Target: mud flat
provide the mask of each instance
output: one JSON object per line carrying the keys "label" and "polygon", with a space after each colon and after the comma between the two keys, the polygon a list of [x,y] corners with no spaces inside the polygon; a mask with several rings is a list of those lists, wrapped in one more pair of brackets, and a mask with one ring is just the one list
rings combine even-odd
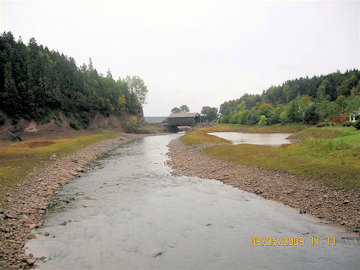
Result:
{"label": "mud flat", "polygon": [[55,203],[57,191],[73,179],[80,176],[85,171],[92,168],[92,160],[128,141],[142,137],[144,135],[123,134],[116,138],[100,142],[87,147],[72,155],[59,158],[54,153],[52,156],[53,161],[44,169],[34,169],[34,172],[30,174],[26,180],[16,185],[15,192],[7,194],[4,198],[5,202],[9,205],[9,210],[0,209],[0,269],[25,269],[30,268],[39,260],[44,258],[34,258],[32,255],[26,256],[23,249],[25,242],[29,239],[37,237],[30,232],[35,228],[42,226],[43,219],[49,207]]}
{"label": "mud flat", "polygon": [[244,166],[227,162],[211,157],[205,155],[200,149],[212,145],[204,145],[187,147],[178,139],[171,141],[169,145],[169,164],[173,169],[173,175],[198,176],[196,177],[215,179],[227,184],[245,191],[257,194],[267,199],[276,200],[294,208],[299,209],[300,214],[311,214],[321,219],[325,223],[331,223],[339,225],[348,231],[360,234],[360,194],[354,191],[342,189],[335,189],[330,187],[315,179],[303,179],[285,172],[254,167]]}

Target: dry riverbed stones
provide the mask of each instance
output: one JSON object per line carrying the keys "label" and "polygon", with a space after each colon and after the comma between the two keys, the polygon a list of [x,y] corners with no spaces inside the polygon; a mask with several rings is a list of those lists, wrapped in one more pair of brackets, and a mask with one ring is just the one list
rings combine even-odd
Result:
{"label": "dry riverbed stones", "polygon": [[169,147],[170,150],[169,155],[170,159],[169,164],[173,169],[173,175],[198,176],[196,177],[215,179],[245,191],[257,194],[267,199],[276,200],[299,210],[299,214],[311,214],[316,216],[325,222],[329,221],[342,226],[346,230],[360,234],[360,194],[352,190],[338,189],[334,189],[324,185],[321,181],[312,179],[303,179],[285,172],[254,167],[244,166],[223,161],[205,155],[201,150],[204,146],[187,147],[180,142],[179,138],[170,142]]}

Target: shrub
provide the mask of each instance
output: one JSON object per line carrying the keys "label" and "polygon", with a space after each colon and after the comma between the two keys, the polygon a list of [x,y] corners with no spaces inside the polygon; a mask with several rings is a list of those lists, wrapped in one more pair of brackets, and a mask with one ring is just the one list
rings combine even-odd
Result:
{"label": "shrub", "polygon": [[69,124],[70,128],[77,130],[81,129],[80,128],[78,124],[73,122],[70,122]]}
{"label": "shrub", "polygon": [[266,126],[267,120],[267,119],[265,115],[261,115],[259,119],[258,125],[264,126],[265,124]]}
{"label": "shrub", "polygon": [[354,125],[353,124],[351,121],[345,121],[341,124],[346,127],[350,127]]}
{"label": "shrub", "polygon": [[5,124],[5,120],[6,120],[0,113],[0,126]]}
{"label": "shrub", "polygon": [[42,120],[41,124],[42,123],[43,124],[47,124],[51,122],[51,117],[47,116]]}
{"label": "shrub", "polygon": [[328,126],[330,125],[326,122],[322,122],[320,123],[319,123],[315,126],[317,127],[321,127]]}
{"label": "shrub", "polygon": [[356,129],[360,129],[360,119],[358,120],[357,121],[354,125],[354,126]]}
{"label": "shrub", "polygon": [[126,131],[128,132],[132,132],[136,133],[136,132],[140,127],[140,125],[136,116],[131,116],[131,117],[128,122],[124,125]]}

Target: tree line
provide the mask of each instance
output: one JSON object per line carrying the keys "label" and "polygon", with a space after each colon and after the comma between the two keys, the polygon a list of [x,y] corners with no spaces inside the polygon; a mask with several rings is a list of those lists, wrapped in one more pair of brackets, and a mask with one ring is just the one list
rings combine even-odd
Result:
{"label": "tree line", "polygon": [[341,122],[347,120],[349,114],[356,110],[360,109],[360,72],[355,69],[346,71],[345,73],[337,72],[324,76],[318,76],[302,78],[287,81],[281,85],[277,86],[272,86],[261,94],[245,94],[238,99],[225,102],[220,106],[221,120],[222,123],[242,124],[255,125],[253,124],[268,125],[279,123],[295,123],[316,124],[322,122]]}
{"label": "tree line", "polygon": [[75,121],[79,128],[86,128],[97,112],[104,116],[116,115],[121,117],[125,112],[134,116],[142,114],[142,105],[146,102],[147,88],[143,80],[137,76],[127,76],[123,79],[114,80],[109,69],[105,77],[94,68],[90,57],[88,65],[84,64],[78,68],[74,59],[56,51],[50,50],[42,45],[38,45],[35,39],[31,38],[27,46],[20,39],[16,42],[11,32],[4,33],[0,37],[0,124],[4,122],[3,114],[15,121],[21,118],[28,119],[41,120],[58,117],[59,111],[67,117]]}

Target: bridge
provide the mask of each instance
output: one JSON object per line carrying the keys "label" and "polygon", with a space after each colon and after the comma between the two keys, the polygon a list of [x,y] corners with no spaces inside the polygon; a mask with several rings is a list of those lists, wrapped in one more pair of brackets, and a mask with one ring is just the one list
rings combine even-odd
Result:
{"label": "bridge", "polygon": [[177,114],[172,114],[167,118],[168,120],[169,125],[178,126],[193,126],[197,123],[199,123],[201,118],[199,113],[175,113]]}

